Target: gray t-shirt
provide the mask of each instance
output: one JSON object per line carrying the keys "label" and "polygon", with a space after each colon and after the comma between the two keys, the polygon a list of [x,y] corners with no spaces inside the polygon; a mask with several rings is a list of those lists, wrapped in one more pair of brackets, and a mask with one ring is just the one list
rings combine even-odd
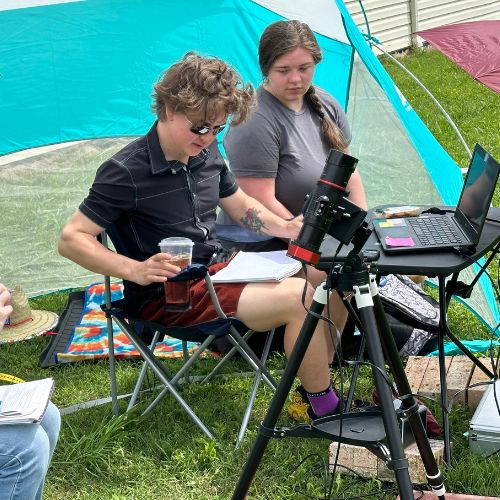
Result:
{"label": "gray t-shirt", "polygon": [[[230,168],[234,175],[244,177],[275,178],[275,187],[276,197],[292,214],[297,215],[301,213],[305,196],[313,190],[321,174],[329,149],[323,142],[320,136],[320,118],[306,102],[302,110],[297,113],[284,105],[275,97],[261,86],[257,91],[258,107],[246,123],[229,129],[224,138],[224,146],[229,162]],[[314,87],[326,113],[340,129],[347,143],[351,141],[351,134],[345,114],[340,105],[332,96],[319,87]],[[219,217],[219,222],[230,223],[230,219],[225,215]]]}

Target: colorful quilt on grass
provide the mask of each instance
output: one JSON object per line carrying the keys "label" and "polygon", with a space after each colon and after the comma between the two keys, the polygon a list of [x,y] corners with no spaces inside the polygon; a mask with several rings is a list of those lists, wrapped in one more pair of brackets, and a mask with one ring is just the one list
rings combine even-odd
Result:
{"label": "colorful quilt on grass", "polygon": [[[108,358],[108,344],[107,321],[104,313],[101,309],[101,305],[105,302],[104,295],[104,283],[99,283],[88,286],[85,293],[85,303],[80,321],[74,328],[71,339],[64,352],[57,354],[58,362],[66,362],[104,358]],[[113,323],[114,349],[116,358],[140,358],[139,354],[122,331]],[[182,341],[165,335],[164,340],[155,346],[155,356],[166,358],[181,357],[183,353],[182,348]],[[120,300],[123,296],[123,284],[111,284],[111,301]],[[188,350],[191,354],[198,347],[198,343],[188,342]]]}

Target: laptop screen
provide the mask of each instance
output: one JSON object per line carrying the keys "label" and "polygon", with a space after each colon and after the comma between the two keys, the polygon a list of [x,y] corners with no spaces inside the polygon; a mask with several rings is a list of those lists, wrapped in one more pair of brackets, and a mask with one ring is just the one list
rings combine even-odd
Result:
{"label": "laptop screen", "polygon": [[478,242],[491,202],[495,189],[500,170],[500,165],[496,160],[477,143],[473,153],[456,212],[456,217],[459,219],[462,226],[466,231],[468,236],[474,243]]}

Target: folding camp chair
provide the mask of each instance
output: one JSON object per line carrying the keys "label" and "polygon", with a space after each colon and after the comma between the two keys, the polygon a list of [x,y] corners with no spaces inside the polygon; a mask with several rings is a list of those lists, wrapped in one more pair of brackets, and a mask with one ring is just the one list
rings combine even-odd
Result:
{"label": "folding camp chair", "polygon": [[[260,381],[264,381],[274,390],[278,385],[266,368],[265,363],[274,331],[268,333],[265,349],[260,360],[245,342],[254,332],[249,330],[237,319],[227,318],[220,306],[207,267],[195,264],[183,270],[175,279],[179,281],[190,279],[204,278],[219,319],[205,323],[182,327],[172,327],[128,316],[123,309],[123,301],[111,302],[110,278],[105,275],[105,310],[107,319],[112,403],[114,412],[118,414],[117,392],[113,343],[113,320],[137,350],[144,362],[127,410],[134,406],[142,386],[148,367],[153,371],[164,387],[143,413],[151,411],[166,395],[171,394],[206,435],[212,439],[213,435],[180,394],[179,387],[181,379],[186,378],[191,367],[216,339],[225,337],[233,347],[226,356],[222,358],[212,372],[201,381],[204,382],[210,380],[235,352],[239,353],[255,373],[255,379],[240,429],[236,446],[239,446],[244,435]],[[164,334],[181,340],[183,344],[184,362],[180,370],[173,377],[168,373],[163,362],[154,355],[154,347]],[[187,348],[188,341],[201,343],[198,349],[189,356]],[[100,236],[101,242],[107,247],[107,236],[103,232]],[[143,337],[152,335],[152,340],[149,346],[144,342]],[[112,238],[118,253],[121,246]],[[239,332],[242,328],[248,331],[243,335]]]}

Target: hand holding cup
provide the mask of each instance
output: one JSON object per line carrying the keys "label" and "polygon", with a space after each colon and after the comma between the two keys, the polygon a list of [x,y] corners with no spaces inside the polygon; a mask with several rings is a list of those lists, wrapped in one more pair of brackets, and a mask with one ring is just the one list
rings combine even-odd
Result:
{"label": "hand holding cup", "polygon": [[[177,267],[181,270],[191,264],[193,243],[189,238],[173,237],[163,239],[159,243],[160,249],[163,254],[167,254],[170,258],[166,261],[170,264]],[[166,300],[165,309],[171,312],[180,312],[185,311],[191,308],[189,289],[190,285],[189,281],[170,282],[167,276],[166,284],[164,282],[165,300]]]}

